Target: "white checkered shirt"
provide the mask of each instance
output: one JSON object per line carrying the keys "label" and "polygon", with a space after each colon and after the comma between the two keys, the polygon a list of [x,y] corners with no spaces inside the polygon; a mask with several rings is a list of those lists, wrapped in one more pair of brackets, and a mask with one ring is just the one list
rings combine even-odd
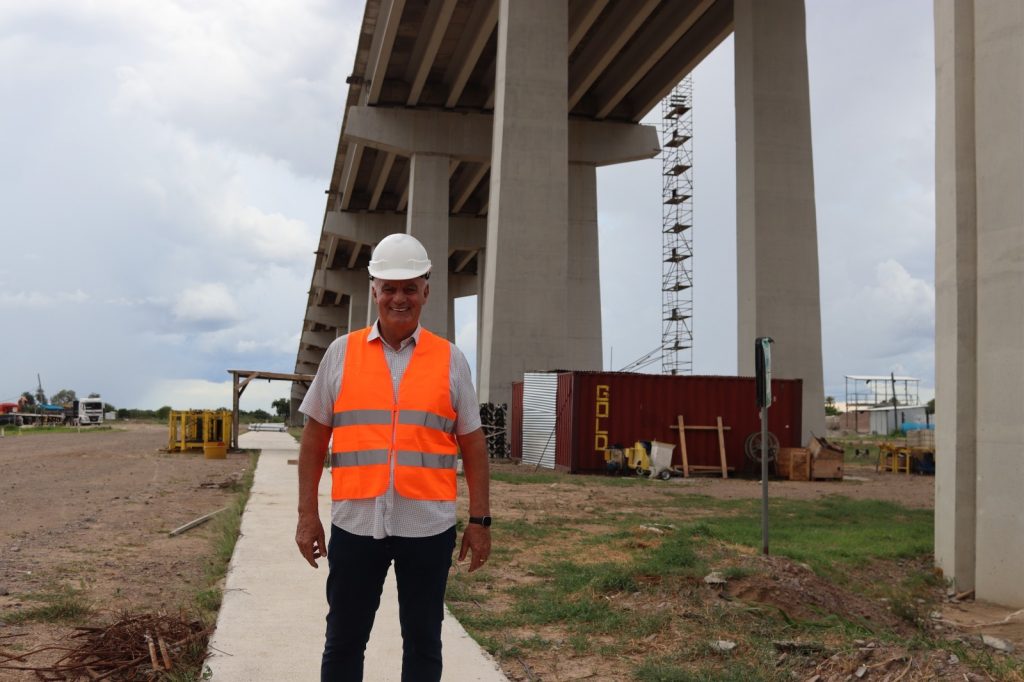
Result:
{"label": "white checkered shirt", "polygon": [[[454,525],[456,520],[456,502],[412,500],[397,493],[394,487],[394,461],[392,461],[391,477],[387,491],[376,498],[334,501],[332,505],[332,523],[350,533],[379,539],[390,536],[423,537],[439,534]],[[349,334],[336,339],[327,349],[312,383],[299,409],[302,413],[324,425],[332,425],[334,406],[340,389]],[[480,428],[479,406],[468,363],[463,353],[452,343],[449,378],[452,404],[457,414],[455,430],[457,435],[465,435]],[[393,383],[393,389],[397,400],[398,389],[419,338],[421,326],[395,350],[381,339]],[[367,339],[368,343],[380,338],[378,323],[375,323]]]}

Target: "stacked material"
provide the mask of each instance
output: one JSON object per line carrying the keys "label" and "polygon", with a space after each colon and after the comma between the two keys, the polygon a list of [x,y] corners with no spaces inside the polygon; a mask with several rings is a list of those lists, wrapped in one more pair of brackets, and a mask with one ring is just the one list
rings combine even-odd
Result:
{"label": "stacked material", "polygon": [[935,434],[934,430],[928,429],[911,430],[906,433],[908,447],[913,447],[934,450],[935,446]]}

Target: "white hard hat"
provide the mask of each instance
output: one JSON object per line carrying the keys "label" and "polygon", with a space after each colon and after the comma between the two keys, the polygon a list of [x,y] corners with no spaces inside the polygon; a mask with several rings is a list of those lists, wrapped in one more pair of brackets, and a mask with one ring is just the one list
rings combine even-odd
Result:
{"label": "white hard hat", "polygon": [[417,239],[410,235],[402,233],[395,233],[387,236],[378,243],[371,256],[368,269],[371,276],[377,279],[392,280],[406,280],[425,276],[431,270],[431,263],[424,247]]}

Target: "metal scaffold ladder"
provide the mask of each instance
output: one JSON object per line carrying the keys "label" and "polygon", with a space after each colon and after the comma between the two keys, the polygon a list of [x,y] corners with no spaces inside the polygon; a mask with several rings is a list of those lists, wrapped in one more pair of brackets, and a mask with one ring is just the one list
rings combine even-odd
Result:
{"label": "metal scaffold ladder", "polygon": [[692,374],[692,317],[693,309],[692,288],[693,284],[692,265],[693,248],[692,237],[693,218],[692,83],[691,77],[687,75],[662,102],[662,156],[663,179],[662,244],[663,251],[662,292],[662,372],[666,374]]}

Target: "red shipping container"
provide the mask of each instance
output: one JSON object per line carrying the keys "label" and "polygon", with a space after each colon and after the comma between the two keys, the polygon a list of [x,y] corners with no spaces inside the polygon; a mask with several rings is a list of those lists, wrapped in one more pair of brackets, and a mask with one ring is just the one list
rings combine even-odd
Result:
{"label": "red shipping container", "polygon": [[519,381],[512,384],[512,408],[509,417],[511,432],[509,436],[510,448],[510,458],[516,460],[522,460],[522,433],[524,382]]}
{"label": "red shipping container", "polygon": [[[755,378],[749,377],[663,375],[605,372],[569,372],[558,375],[557,402],[558,406],[555,463],[557,469],[574,473],[605,472],[603,450],[614,445],[631,446],[638,440],[655,440],[674,444],[673,463],[681,467],[678,431],[672,428],[681,413],[689,426],[714,426],[719,415],[728,429],[724,434],[727,465],[734,469],[733,474],[757,475],[760,466],[745,456],[744,447],[747,436],[760,430],[759,410],[756,404]],[[800,447],[802,396],[802,381],[798,379],[774,379],[772,383],[773,403],[769,411],[769,429],[784,447]],[[717,431],[686,431],[688,464],[718,467],[720,463]],[[521,432],[511,436],[521,444],[522,414],[522,394],[513,398],[512,425]]]}

